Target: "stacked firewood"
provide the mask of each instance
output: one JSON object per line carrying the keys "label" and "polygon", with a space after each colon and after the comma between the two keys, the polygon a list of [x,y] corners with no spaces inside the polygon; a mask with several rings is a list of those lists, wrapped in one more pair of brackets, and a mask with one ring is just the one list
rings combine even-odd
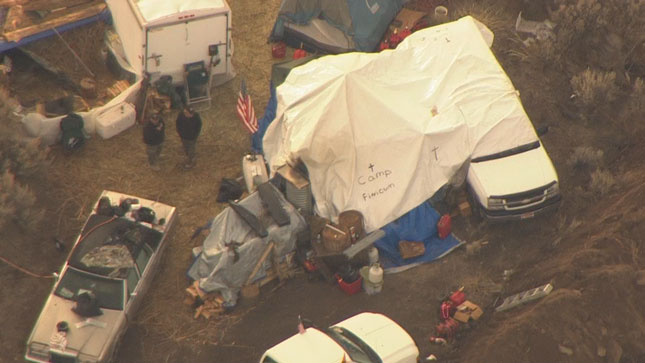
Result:
{"label": "stacked firewood", "polygon": [[126,80],[120,80],[116,82],[106,90],[107,96],[111,99],[117,96],[123,92],[128,88],[130,87],[130,83]]}
{"label": "stacked firewood", "polygon": [[224,311],[224,300],[219,293],[207,293],[200,288],[198,281],[196,281],[186,289],[186,296],[184,300],[185,304],[194,307],[194,318],[196,319],[202,316],[207,319],[209,319],[213,316],[220,316]]}

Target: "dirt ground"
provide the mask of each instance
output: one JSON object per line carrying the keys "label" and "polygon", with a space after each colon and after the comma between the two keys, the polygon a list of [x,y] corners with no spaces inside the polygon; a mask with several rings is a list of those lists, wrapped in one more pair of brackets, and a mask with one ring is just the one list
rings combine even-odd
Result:
{"label": "dirt ground", "polygon": [[[302,314],[323,327],[362,311],[384,312],[409,331],[420,349],[422,360],[432,353],[442,362],[645,362],[645,307],[643,228],[641,207],[645,202],[643,143],[617,141],[609,129],[580,123],[567,111],[570,92],[568,77],[549,67],[534,68],[509,55],[512,42],[497,42],[493,49],[518,89],[527,110],[537,127],[548,124],[552,130],[542,138],[559,174],[564,199],[558,212],[529,221],[496,225],[480,224],[473,218],[456,218],[453,232],[468,243],[440,260],[386,277],[382,294],[346,296],[338,287],[300,275],[281,286],[266,285],[257,301],[241,301],[233,311],[214,320],[192,319],[192,309],[182,303],[188,282],[186,272],[192,260],[191,249],[202,241],[189,239],[194,230],[218,214],[224,206],[215,202],[220,179],[240,176],[242,155],[249,150],[249,138],[234,112],[240,79],[245,78],[259,115],[268,101],[271,58],[270,46],[267,41],[280,1],[229,0],[233,11],[234,63],[239,77],[213,90],[213,106],[202,114],[204,126],[198,146],[198,167],[183,172],[181,144],[170,126],[162,158],[162,172],[155,173],[146,168],[146,158],[139,125],[106,141],[95,135],[78,154],[65,154],[58,145],[51,148],[53,163],[47,175],[29,182],[43,202],[47,217],[41,229],[31,232],[12,230],[3,233],[0,255],[42,276],[33,277],[0,263],[0,316],[5,329],[0,330],[0,362],[22,362],[25,342],[52,284],[51,273],[59,268],[67,255],[54,249],[53,236],[71,243],[89,213],[88,209],[103,189],[122,191],[177,206],[181,218],[151,290],[123,340],[118,362],[258,362],[263,351],[296,332],[297,316]],[[482,306],[485,315],[473,325],[463,326],[447,346],[433,345],[428,340],[439,321],[440,299],[462,286],[468,299]],[[604,151],[604,164],[620,186],[602,196],[589,190],[589,172],[572,167],[568,161],[576,146],[591,146]],[[26,64],[18,64],[9,81],[16,94],[31,88],[31,98],[48,98],[60,91],[51,77]],[[506,296],[548,283],[554,286],[553,293],[535,302],[497,314],[493,308]],[[523,1],[505,0],[493,9],[504,31],[511,32]],[[477,10],[480,1],[445,2],[451,11],[460,4]],[[430,9],[439,2],[418,0],[410,4]],[[473,241],[488,242],[475,249]],[[173,113],[165,119],[172,126]]]}

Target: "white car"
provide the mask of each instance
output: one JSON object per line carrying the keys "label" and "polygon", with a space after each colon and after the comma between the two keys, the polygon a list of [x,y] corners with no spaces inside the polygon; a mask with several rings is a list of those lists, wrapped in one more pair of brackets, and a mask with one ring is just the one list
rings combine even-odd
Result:
{"label": "white car", "polygon": [[75,242],[68,257],[28,339],[25,359],[32,362],[105,362],[113,359],[119,342],[151,283],[154,273],[159,267],[161,255],[167,244],[168,234],[176,220],[176,208],[169,205],[117,192],[103,191]]}
{"label": "white car", "polygon": [[261,358],[260,363],[284,363],[297,362],[320,363],[358,362],[374,363],[378,362],[387,363],[414,363],[418,362],[419,352],[418,347],[407,331],[391,319],[379,313],[364,312],[349,318],[326,329],[321,329],[310,327],[267,350]]}

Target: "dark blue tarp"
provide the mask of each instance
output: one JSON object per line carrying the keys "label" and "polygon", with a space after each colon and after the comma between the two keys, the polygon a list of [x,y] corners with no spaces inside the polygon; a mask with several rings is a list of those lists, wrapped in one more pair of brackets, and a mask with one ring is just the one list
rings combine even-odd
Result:
{"label": "dark blue tarp", "polygon": [[[270,39],[274,41],[282,40],[293,46],[300,44],[306,49],[312,49],[323,52],[336,53],[341,52],[330,44],[328,49],[324,39],[309,39],[310,34],[300,33],[296,30],[291,30],[288,36],[285,30],[289,24],[304,25],[309,25],[312,19],[317,18],[342,31],[345,37],[353,40],[355,49],[346,49],[341,51],[351,51],[353,50],[371,52],[376,50],[389,25],[401,9],[407,0],[327,0],[323,1],[305,0],[283,0],[271,34]],[[287,39],[293,37],[298,39]]]}
{"label": "dark blue tarp", "polygon": [[262,154],[263,147],[263,143],[262,139],[270,123],[275,119],[277,107],[277,101],[276,90],[272,81],[270,84],[270,97],[266,106],[264,114],[258,121],[258,130],[252,135],[251,142],[251,147],[253,151],[258,154]]}
{"label": "dark blue tarp", "polygon": [[[374,243],[379,251],[381,265],[385,271],[390,273],[402,271],[415,266],[419,264],[432,261],[442,257],[460,245],[462,243],[451,234],[443,239],[439,238],[437,232],[437,223],[440,218],[439,213],[426,202],[425,202],[398,219],[381,228],[387,235]],[[404,260],[401,256],[398,247],[399,241],[403,240],[424,242],[425,248],[425,254],[420,256]]]}

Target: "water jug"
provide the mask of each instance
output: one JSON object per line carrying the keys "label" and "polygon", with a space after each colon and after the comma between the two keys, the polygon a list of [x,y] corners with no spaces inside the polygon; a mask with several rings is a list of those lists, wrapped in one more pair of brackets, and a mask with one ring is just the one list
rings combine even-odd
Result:
{"label": "water jug", "polygon": [[371,247],[368,251],[368,255],[369,265],[372,265],[378,262],[379,254],[378,249],[375,247]]}
{"label": "water jug", "polygon": [[370,267],[369,272],[369,281],[374,284],[380,284],[383,280],[383,270],[379,263],[375,263]]}

